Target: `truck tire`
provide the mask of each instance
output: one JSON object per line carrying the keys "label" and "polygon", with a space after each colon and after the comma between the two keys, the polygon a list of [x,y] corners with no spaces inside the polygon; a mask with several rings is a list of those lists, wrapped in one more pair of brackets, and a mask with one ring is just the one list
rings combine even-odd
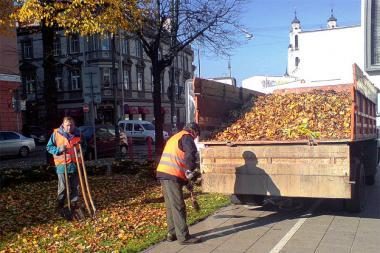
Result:
{"label": "truck tire", "polygon": [[249,204],[258,205],[262,205],[264,200],[265,196],[261,195],[250,195],[238,194],[234,194],[230,196],[231,203],[236,204]]}
{"label": "truck tire", "polygon": [[365,181],[366,185],[370,186],[375,184],[375,175],[369,175],[365,177]]}
{"label": "truck tire", "polygon": [[352,185],[352,198],[350,199],[346,199],[345,202],[345,209],[350,212],[359,212],[363,210],[365,206],[366,202],[366,189],[365,178],[366,180],[365,174],[364,167],[361,165],[359,169],[357,171],[355,177],[355,184]]}

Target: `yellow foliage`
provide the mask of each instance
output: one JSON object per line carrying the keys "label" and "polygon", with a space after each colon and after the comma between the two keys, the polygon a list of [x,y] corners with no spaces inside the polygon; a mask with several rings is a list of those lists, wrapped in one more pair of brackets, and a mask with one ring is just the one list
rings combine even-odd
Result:
{"label": "yellow foliage", "polygon": [[11,16],[14,12],[15,10],[15,8],[12,0],[0,0],[0,33],[8,32],[9,30],[15,26],[15,23]]}
{"label": "yellow foliage", "polygon": [[101,34],[112,32],[117,32],[119,29],[124,30],[133,30],[137,27],[141,26],[143,12],[141,8],[146,0],[83,0],[61,1],[25,0],[17,0],[19,8],[15,8],[12,3],[12,0],[0,0],[0,7],[2,11],[0,17],[0,25],[9,26],[10,22],[17,20],[20,24],[38,24],[42,21],[49,26],[55,26],[64,29],[66,33],[77,33],[82,35]]}

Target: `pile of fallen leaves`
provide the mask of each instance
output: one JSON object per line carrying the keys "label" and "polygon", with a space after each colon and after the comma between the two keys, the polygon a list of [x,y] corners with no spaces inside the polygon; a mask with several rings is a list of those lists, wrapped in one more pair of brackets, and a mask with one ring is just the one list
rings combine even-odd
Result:
{"label": "pile of fallen leaves", "polygon": [[[16,185],[0,191],[0,252],[105,252],[117,251],[138,252],[163,239],[166,234],[166,220],[164,202],[159,183],[149,178],[142,178],[137,175],[119,175],[89,177],[89,183],[92,190],[93,198],[98,211],[95,219],[88,218],[84,220],[70,222],[63,219],[54,211],[57,186],[57,181],[39,182]],[[190,203],[189,194],[185,193],[187,209],[190,217],[206,216],[219,207],[227,203],[226,197],[219,195],[200,194],[198,188],[199,200],[202,209],[200,214],[195,213]]]}
{"label": "pile of fallen leaves", "polygon": [[230,113],[231,117],[238,116],[230,125],[214,133],[213,140],[222,141],[238,141],[261,140],[290,140],[313,139],[344,139],[350,137],[350,126],[352,101],[349,92],[342,92],[316,90],[306,93],[274,94],[259,96],[251,107],[241,116],[238,111]]}

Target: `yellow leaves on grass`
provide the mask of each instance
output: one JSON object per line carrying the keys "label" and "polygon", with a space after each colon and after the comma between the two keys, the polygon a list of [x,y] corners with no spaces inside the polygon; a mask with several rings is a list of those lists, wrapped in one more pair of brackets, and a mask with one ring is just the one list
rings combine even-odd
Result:
{"label": "yellow leaves on grass", "polygon": [[[350,137],[351,106],[352,102],[349,93],[344,92],[326,91],[316,90],[312,92],[297,94],[272,94],[258,97],[250,109],[236,119],[228,126],[215,134],[214,140],[221,141],[237,141],[260,140],[289,140],[312,139],[342,139]],[[234,112],[229,115],[236,115],[239,113]]]}

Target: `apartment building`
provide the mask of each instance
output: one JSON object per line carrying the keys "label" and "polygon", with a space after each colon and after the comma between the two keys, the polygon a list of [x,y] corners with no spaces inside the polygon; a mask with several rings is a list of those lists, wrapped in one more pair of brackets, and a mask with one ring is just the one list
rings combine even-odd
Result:
{"label": "apartment building", "polygon": [[[101,36],[97,35],[83,37],[76,35],[65,36],[63,31],[56,31],[54,42],[54,54],[56,65],[55,83],[57,91],[57,103],[59,116],[69,115],[74,117],[79,125],[90,123],[92,110],[90,105],[94,102],[94,117],[98,123],[113,123],[114,113],[121,119],[142,119],[150,121],[154,121],[152,93],[153,89],[152,81],[152,64],[143,50],[141,41],[130,33],[123,33],[115,38],[115,59],[113,63],[111,47],[112,39],[110,35]],[[22,92],[26,100],[26,110],[23,115],[27,124],[34,124],[44,120],[45,111],[44,98],[44,86],[43,50],[42,35],[39,29],[27,27],[18,30],[18,46],[21,76],[23,86]],[[170,101],[167,94],[170,83],[170,69],[174,69],[176,94],[175,98],[175,113],[178,127],[182,127],[185,121],[184,94],[184,85],[186,80],[193,77],[193,50],[189,47],[179,53],[173,62],[173,68],[168,67],[162,75],[162,111],[165,115],[164,128],[170,130]],[[116,68],[117,88],[114,89],[112,78],[112,65]],[[169,45],[162,43],[160,50],[161,54],[165,53]],[[117,106],[114,105],[115,98]]]}

